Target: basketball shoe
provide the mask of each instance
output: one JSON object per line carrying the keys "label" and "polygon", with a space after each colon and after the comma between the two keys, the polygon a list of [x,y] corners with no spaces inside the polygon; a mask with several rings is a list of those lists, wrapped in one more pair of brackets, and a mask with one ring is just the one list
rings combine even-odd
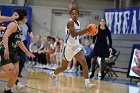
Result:
{"label": "basketball shoe", "polygon": [[3,93],[14,93],[10,91],[12,90],[10,89],[11,90],[6,90],[6,88]]}
{"label": "basketball shoe", "polygon": [[54,85],[58,85],[58,79],[57,75],[54,74],[54,72],[51,72],[50,74],[50,78],[52,81],[53,86]]}
{"label": "basketball shoe", "polygon": [[22,85],[19,81],[16,86],[16,89],[19,91],[25,88],[25,85]]}
{"label": "basketball shoe", "polygon": [[90,82],[89,83],[85,83],[85,89],[89,89],[97,85],[95,84],[94,84]]}

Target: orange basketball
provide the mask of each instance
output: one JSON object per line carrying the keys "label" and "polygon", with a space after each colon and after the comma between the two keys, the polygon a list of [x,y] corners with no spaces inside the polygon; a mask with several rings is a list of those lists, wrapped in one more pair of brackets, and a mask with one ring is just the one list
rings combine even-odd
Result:
{"label": "orange basketball", "polygon": [[92,29],[92,30],[87,32],[87,33],[89,36],[93,36],[97,34],[98,32],[98,28],[96,24],[90,24],[86,27],[91,27]]}

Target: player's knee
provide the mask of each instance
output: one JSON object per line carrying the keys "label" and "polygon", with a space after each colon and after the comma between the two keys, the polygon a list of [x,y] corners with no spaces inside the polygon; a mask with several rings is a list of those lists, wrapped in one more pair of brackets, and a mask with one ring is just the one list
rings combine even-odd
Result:
{"label": "player's knee", "polygon": [[8,72],[6,73],[10,76],[8,77],[16,77],[16,70],[14,68],[10,68]]}

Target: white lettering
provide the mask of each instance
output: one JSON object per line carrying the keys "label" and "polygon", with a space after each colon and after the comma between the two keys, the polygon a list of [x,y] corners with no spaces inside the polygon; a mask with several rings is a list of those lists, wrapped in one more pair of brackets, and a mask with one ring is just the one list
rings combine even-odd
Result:
{"label": "white lettering", "polygon": [[120,34],[121,29],[121,25],[122,19],[121,19],[123,12],[115,12],[115,16],[114,29],[114,34]]}
{"label": "white lettering", "polygon": [[115,12],[105,12],[105,15],[106,23],[109,29],[111,30],[112,24],[114,13]]}
{"label": "white lettering", "polygon": [[136,19],[136,10],[134,10],[133,13],[132,23],[131,28],[130,34],[137,34]]}
{"label": "white lettering", "polygon": [[125,10],[124,15],[123,28],[122,27],[123,34],[128,34],[129,27],[128,22],[130,18],[129,15],[130,17],[130,11],[126,11]]}

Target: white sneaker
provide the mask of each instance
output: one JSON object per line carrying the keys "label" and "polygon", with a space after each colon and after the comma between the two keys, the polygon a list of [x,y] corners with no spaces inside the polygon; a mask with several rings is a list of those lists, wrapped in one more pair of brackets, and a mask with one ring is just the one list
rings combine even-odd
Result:
{"label": "white sneaker", "polygon": [[50,79],[55,80],[56,82],[57,78],[57,75],[54,75],[54,72],[51,72],[50,75]]}
{"label": "white sneaker", "polygon": [[54,72],[51,72],[50,74],[50,78],[53,85],[57,86],[58,84],[58,79],[57,75],[54,75]]}
{"label": "white sneaker", "polygon": [[19,81],[17,85],[16,84],[16,89],[19,91],[25,88],[25,85],[22,85]]}
{"label": "white sneaker", "polygon": [[93,87],[94,86],[96,86],[96,84],[90,83],[91,82],[85,84],[85,89],[89,89]]}

